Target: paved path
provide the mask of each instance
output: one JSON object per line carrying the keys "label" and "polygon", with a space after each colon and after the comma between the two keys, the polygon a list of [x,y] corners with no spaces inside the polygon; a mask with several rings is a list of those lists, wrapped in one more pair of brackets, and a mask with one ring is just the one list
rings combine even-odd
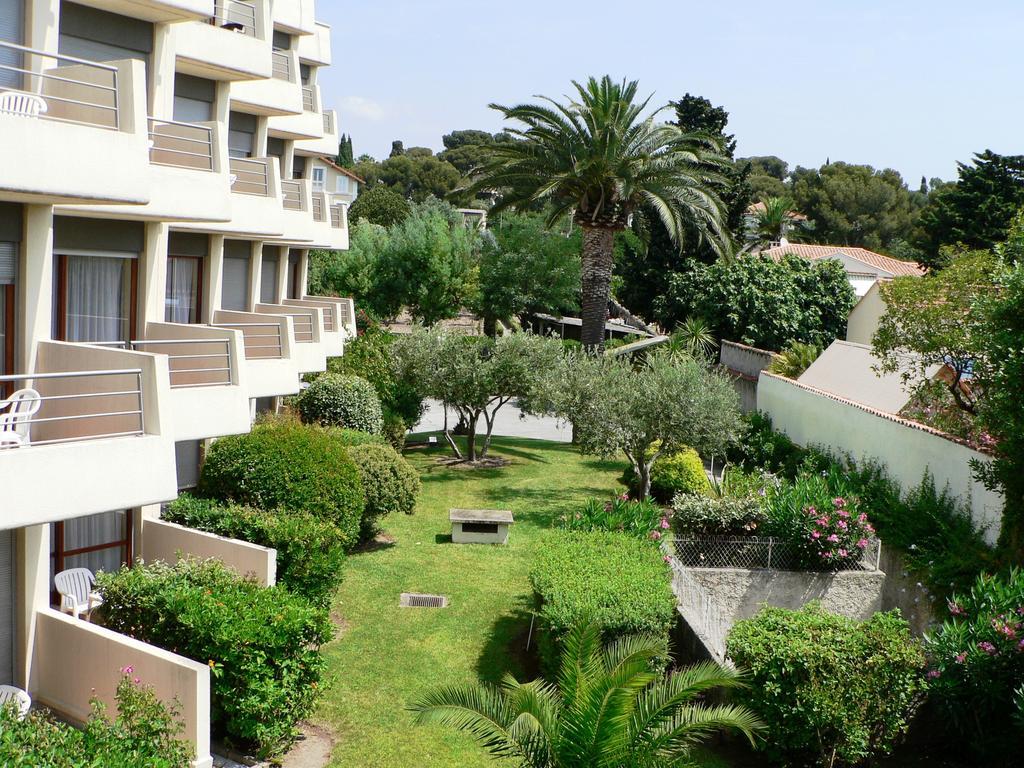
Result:
{"label": "paved path", "polygon": [[[494,435],[540,439],[561,442],[571,442],[571,427],[551,417],[543,417],[523,416],[513,403],[508,403],[497,413]],[[423,419],[413,428],[412,432],[440,432],[444,425],[444,408],[439,402],[427,400]],[[458,419],[453,410],[449,410],[449,425],[453,426]],[[482,417],[478,427],[478,434],[482,435],[487,431]]]}

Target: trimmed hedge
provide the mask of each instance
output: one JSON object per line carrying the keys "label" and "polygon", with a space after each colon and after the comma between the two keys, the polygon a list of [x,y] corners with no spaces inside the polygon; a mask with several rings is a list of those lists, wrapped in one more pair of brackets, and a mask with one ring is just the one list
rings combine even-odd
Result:
{"label": "trimmed hedge", "polygon": [[550,673],[557,669],[561,640],[572,627],[587,619],[599,623],[606,640],[643,632],[667,637],[675,621],[676,601],[670,585],[670,574],[659,548],[646,541],[623,533],[601,532],[556,532],[551,533],[540,549],[530,573],[542,630],[538,642],[543,668]]}
{"label": "trimmed hedge", "polygon": [[318,377],[297,397],[297,407],[304,423],[325,426],[338,426],[379,435],[383,427],[383,413],[380,399],[370,382],[358,376],[327,373]]}
{"label": "trimmed hedge", "polygon": [[281,420],[273,420],[255,426],[250,433],[223,438],[214,443],[205,460],[200,477],[198,493],[202,497],[235,502],[265,510],[289,509],[304,511],[333,524],[339,529],[343,546],[351,547],[357,544],[365,500],[359,471],[348,454],[348,448],[328,430]]}
{"label": "trimmed hedge", "polygon": [[333,438],[350,448],[365,445],[384,445],[387,441],[383,435],[376,435],[353,429],[338,427],[324,427],[324,430]]}
{"label": "trimmed hedge", "polygon": [[681,494],[673,500],[673,526],[677,533],[684,535],[757,535],[767,521],[767,516],[758,499],[752,498],[725,496],[718,498],[688,494]]}
{"label": "trimmed hedge", "polygon": [[372,539],[377,534],[377,522],[380,518],[393,513],[412,514],[415,509],[416,499],[421,489],[419,475],[405,459],[389,446],[368,444],[349,448],[349,453],[359,470],[366,499],[366,504],[362,519],[360,537],[364,542]]}
{"label": "trimmed hedge", "polygon": [[342,538],[336,526],[304,512],[284,510],[264,511],[237,505],[225,505],[215,500],[198,498],[185,494],[169,505],[162,517],[169,522],[275,549],[277,553],[277,583],[319,605],[326,605],[342,580],[345,555]]}
{"label": "trimmed hedge", "polygon": [[766,722],[770,736],[764,746],[768,756],[784,765],[856,765],[875,756],[887,755],[908,728],[910,719],[923,696],[925,657],[920,644],[912,639],[908,625],[896,612],[878,613],[863,623],[826,612],[815,602],[798,611],[766,606],[756,617],[738,622],[730,632],[727,643],[728,655],[749,674],[749,687],[738,696]]}
{"label": "trimmed hedge", "polygon": [[217,561],[184,560],[173,567],[162,563],[145,564],[97,576],[97,588],[103,598],[102,616],[105,627],[211,666],[211,718],[215,732],[257,750],[261,756],[277,754],[295,740],[297,723],[314,712],[325,662],[318,649],[332,638],[333,631],[326,608],[317,607],[281,586],[266,588],[241,578]]}

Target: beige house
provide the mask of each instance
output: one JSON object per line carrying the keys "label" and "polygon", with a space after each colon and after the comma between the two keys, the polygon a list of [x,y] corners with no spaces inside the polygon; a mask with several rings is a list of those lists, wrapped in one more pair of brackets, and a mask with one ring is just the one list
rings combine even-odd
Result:
{"label": "beige house", "polygon": [[[215,554],[268,582],[274,578],[266,556],[247,545],[174,528],[157,520],[160,506],[194,481],[203,444],[211,438],[248,431],[254,411],[298,390],[302,373],[322,370],[355,330],[352,301],[305,295],[309,248],[348,248],[346,201],[314,186],[314,160],[338,148],[337,114],[324,106],[317,74],[331,63],[330,28],[315,21],[314,0],[0,0],[0,683],[14,684],[71,719],[84,719],[92,694],[111,702],[120,667],[130,664],[167,699],[179,698],[198,766],[209,766],[209,670],[204,666],[62,614],[55,608],[53,575],[68,568],[116,569],[136,558],[178,553]],[[16,391],[28,413],[12,420]]]}

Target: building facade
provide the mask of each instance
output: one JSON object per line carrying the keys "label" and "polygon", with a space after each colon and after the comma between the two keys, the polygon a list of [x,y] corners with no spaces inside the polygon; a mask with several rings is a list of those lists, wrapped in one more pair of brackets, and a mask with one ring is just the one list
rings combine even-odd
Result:
{"label": "building facade", "polygon": [[324,105],[318,74],[331,63],[330,28],[315,21],[314,0],[0,0],[0,683],[14,684],[71,719],[84,719],[92,694],[110,701],[122,666],[132,664],[166,698],[179,697],[198,765],[209,765],[209,671],[205,667],[56,611],[53,575],[67,569],[111,570],[161,548],[160,527],[145,524],[194,479],[206,440],[247,431],[255,411],[299,390],[301,374],[323,370],[355,329],[352,301],[306,295],[309,249],[346,249],[348,197],[323,190],[312,175],[318,158],[338,150],[337,114]]}

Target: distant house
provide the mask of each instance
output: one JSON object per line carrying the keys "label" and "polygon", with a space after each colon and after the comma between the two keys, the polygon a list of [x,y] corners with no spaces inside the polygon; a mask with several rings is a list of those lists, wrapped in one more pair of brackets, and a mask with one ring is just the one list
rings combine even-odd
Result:
{"label": "distant house", "polygon": [[792,254],[813,262],[825,259],[833,259],[841,261],[858,298],[863,297],[879,279],[891,279],[898,276],[922,276],[926,270],[918,264],[901,260],[858,247],[796,244],[783,241],[777,246],[764,250],[761,254],[777,260],[787,254]]}
{"label": "distant house", "polygon": [[365,184],[364,180],[350,171],[338,165],[332,160],[325,157],[312,160],[311,180],[312,179],[313,192],[325,192],[331,199],[332,204],[344,204],[349,205],[354,202],[359,193],[360,185]]}
{"label": "distant house", "polygon": [[[542,313],[538,313],[528,317],[527,324],[532,332],[545,336],[552,335],[567,339],[580,341],[582,331],[582,319],[573,317],[557,317]],[[610,319],[606,324],[605,331],[605,340],[635,337],[633,340],[652,337],[647,332],[622,322]]]}
{"label": "distant house", "polygon": [[481,230],[486,230],[488,225],[487,210],[481,209],[462,208],[457,210],[462,216],[464,223],[469,227]]}

